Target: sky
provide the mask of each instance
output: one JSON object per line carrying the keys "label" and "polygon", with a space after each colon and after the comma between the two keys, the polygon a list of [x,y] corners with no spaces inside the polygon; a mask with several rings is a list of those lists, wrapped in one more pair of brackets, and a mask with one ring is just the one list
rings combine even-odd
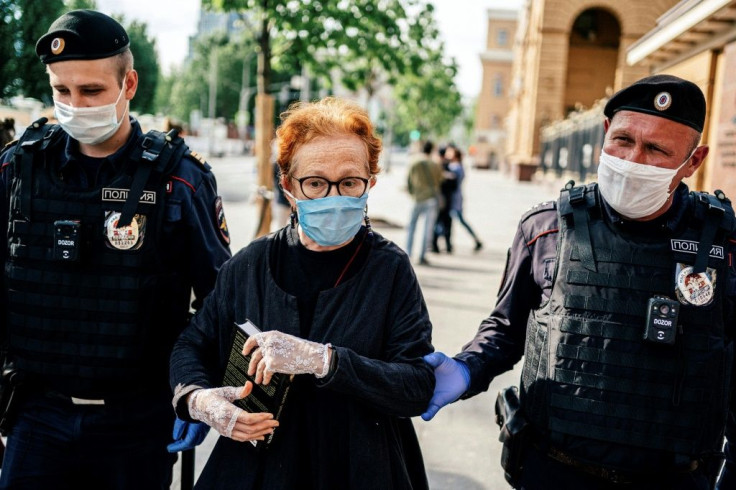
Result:
{"label": "sky", "polygon": [[[444,40],[447,55],[455,58],[460,68],[455,81],[462,95],[469,97],[476,97],[480,91],[482,78],[482,68],[479,56],[484,48],[486,40],[486,9],[491,8],[519,8],[523,0],[431,0],[435,7],[436,18]],[[136,19],[147,23],[149,34],[155,38],[162,68],[167,74],[172,66],[180,64],[184,59],[188,51],[188,37],[195,33],[199,16],[200,0],[112,0],[97,0],[98,10],[108,14],[123,14],[126,19]]]}

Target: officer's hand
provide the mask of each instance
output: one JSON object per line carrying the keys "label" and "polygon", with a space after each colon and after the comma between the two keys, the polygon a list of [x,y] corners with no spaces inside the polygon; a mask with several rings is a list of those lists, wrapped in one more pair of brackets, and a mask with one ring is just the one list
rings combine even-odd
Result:
{"label": "officer's hand", "polygon": [[167,446],[167,452],[174,453],[191,449],[202,443],[209,431],[210,427],[203,423],[194,422],[190,423],[177,418],[175,421],[173,431],[173,440],[175,441]]}
{"label": "officer's hand", "polygon": [[467,366],[463,363],[450,358],[441,352],[435,352],[422,357],[428,364],[433,367],[436,381],[434,393],[427,409],[421,416],[423,420],[427,421],[431,420],[442,407],[457,400],[461,395],[467,391],[470,383],[470,374]]}

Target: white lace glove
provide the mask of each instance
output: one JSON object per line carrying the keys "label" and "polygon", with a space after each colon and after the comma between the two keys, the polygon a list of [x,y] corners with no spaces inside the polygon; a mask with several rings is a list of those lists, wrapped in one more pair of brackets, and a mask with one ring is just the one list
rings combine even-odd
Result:
{"label": "white lace glove", "polygon": [[222,435],[238,441],[245,441],[264,440],[265,436],[271,433],[278,424],[270,413],[249,413],[236,406],[232,402],[250,395],[253,385],[249,382],[243,387],[228,386],[217,388],[195,390],[188,397],[187,403],[190,416],[209,425]]}
{"label": "white lace glove", "polygon": [[296,374],[313,374],[319,378],[326,376],[329,370],[332,353],[331,345],[318,343],[273,330],[258,333],[248,338],[243,349],[243,354],[247,355],[257,346],[251,357],[248,372],[251,376],[255,374],[256,383],[268,384],[273,373]]}

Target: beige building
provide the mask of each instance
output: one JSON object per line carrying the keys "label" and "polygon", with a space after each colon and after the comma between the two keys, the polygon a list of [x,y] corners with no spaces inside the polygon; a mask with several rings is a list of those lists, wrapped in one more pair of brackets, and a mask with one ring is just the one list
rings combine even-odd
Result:
{"label": "beige building", "polygon": [[539,164],[540,130],[543,125],[563,118],[573,110],[589,107],[597,100],[650,73],[650,69],[643,65],[630,65],[626,59],[628,49],[655,26],[659,17],[678,2],[675,0],[526,0],[519,14],[517,33],[513,49],[514,57],[507,128],[506,159],[516,170],[521,179],[524,167],[534,168]]}
{"label": "beige building", "polygon": [[656,26],[629,48],[626,55],[627,63],[636,67],[645,67],[651,74],[668,73],[685,78],[698,84],[706,96],[707,112],[702,141],[710,146],[710,152],[703,167],[687,182],[692,188],[711,192],[720,188],[732,201],[736,200],[736,76],[736,0],[683,0],[658,19]]}
{"label": "beige building", "polygon": [[476,167],[487,168],[497,168],[504,161],[506,132],[505,127],[505,120],[509,107],[509,90],[512,68],[512,50],[515,37],[518,11],[507,9],[487,9],[487,38],[485,50],[480,56],[483,72],[482,84],[476,108],[475,127],[475,150],[474,161]]}

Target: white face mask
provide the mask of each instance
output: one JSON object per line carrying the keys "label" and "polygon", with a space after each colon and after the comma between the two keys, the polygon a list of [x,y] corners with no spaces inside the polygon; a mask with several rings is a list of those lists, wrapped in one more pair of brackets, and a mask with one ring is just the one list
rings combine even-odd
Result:
{"label": "white face mask", "polygon": [[670,169],[628,161],[608,154],[604,151],[601,152],[598,171],[598,183],[601,195],[612,208],[624,217],[638,219],[651,215],[660,210],[665,204],[669,198],[671,193],[669,189],[673,179],[678,172],[691,158],[695,150],[678,168]]}
{"label": "white face mask", "polygon": [[120,94],[114,103],[107,105],[92,107],[74,107],[54,100],[55,116],[64,131],[82,144],[95,145],[106,141],[117,131],[126,115],[128,108],[127,104],[122,116],[118,121],[116,108],[125,90],[125,78]]}

